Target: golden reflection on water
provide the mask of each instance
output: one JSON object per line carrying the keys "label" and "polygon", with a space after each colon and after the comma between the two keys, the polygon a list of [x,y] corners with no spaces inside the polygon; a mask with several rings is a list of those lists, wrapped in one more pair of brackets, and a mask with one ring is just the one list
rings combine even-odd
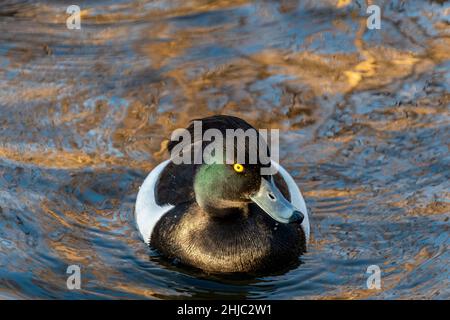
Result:
{"label": "golden reflection on water", "polygon": [[[448,298],[448,240],[450,206],[449,181],[449,51],[448,4],[437,1],[382,1],[382,30],[367,29],[365,8],[374,1],[237,1],[107,1],[97,4],[81,3],[82,32],[65,29],[65,6],[48,1],[37,4],[10,1],[0,7],[0,278],[0,297],[123,298],[221,297],[351,299],[380,298]],[[304,192],[312,217],[312,244],[300,267],[285,274],[240,281],[219,279],[167,264],[142,245],[134,226],[133,210],[136,193],[146,174],[166,156],[167,139],[175,128],[184,127],[191,119],[219,113],[236,115],[261,128],[281,128],[281,158]],[[82,264],[86,285],[78,294],[66,291],[65,270],[69,264]],[[369,264],[381,265],[383,290],[373,291],[365,289],[366,269]]]}

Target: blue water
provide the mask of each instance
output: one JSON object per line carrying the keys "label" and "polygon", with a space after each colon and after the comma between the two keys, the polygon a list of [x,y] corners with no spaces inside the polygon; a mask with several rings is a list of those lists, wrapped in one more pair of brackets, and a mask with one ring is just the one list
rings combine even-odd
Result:
{"label": "blue water", "polygon": [[[0,298],[239,298],[276,299],[335,298],[354,299],[448,299],[450,188],[449,1],[375,1],[382,11],[381,30],[367,30],[366,2],[358,1],[154,1],[77,1],[82,9],[81,30],[68,30],[65,23],[68,1],[13,1],[0,3]],[[213,276],[165,262],[141,242],[132,216],[138,188],[150,170],[167,156],[163,142],[175,128],[185,127],[190,119],[221,113],[240,116],[258,128],[280,128],[281,163],[290,171],[303,192],[310,211],[312,241],[298,268],[255,278],[226,278]],[[81,267],[81,290],[69,290],[66,285],[68,265]],[[381,289],[369,290],[366,285],[369,265],[379,265],[381,272]]]}

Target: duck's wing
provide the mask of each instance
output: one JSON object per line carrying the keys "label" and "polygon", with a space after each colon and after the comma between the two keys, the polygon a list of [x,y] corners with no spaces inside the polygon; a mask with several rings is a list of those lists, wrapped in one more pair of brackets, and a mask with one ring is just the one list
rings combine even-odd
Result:
{"label": "duck's wing", "polygon": [[171,205],[177,206],[184,203],[195,201],[194,184],[195,170],[195,166],[191,164],[176,164],[171,161],[170,160],[161,173],[156,185],[156,200],[157,204],[162,205],[170,204]]}
{"label": "duck's wing", "polygon": [[148,244],[150,243],[150,237],[154,227],[159,220],[163,215],[175,206],[167,203],[162,205],[161,202],[157,200],[156,190],[161,174],[170,162],[170,160],[166,160],[153,169],[144,181],[139,190],[136,201],[135,212],[135,217],[138,228],[144,241]]}
{"label": "duck's wing", "polygon": [[145,242],[149,244],[153,228],[162,216],[177,206],[186,203],[195,201],[195,196],[193,188],[193,181],[195,173],[195,169],[193,165],[175,164],[169,159],[161,163],[153,169],[144,181],[138,193],[136,203],[135,216],[138,228]]}
{"label": "duck's wing", "polygon": [[305,234],[306,240],[308,243],[310,235],[310,226],[308,214],[305,201],[301,193],[299,188],[292,177],[281,165],[276,162],[272,160],[271,163],[276,168],[278,172],[282,177],[286,185],[289,192],[289,197],[292,204],[301,211],[304,215],[304,219],[301,225],[303,230]]}

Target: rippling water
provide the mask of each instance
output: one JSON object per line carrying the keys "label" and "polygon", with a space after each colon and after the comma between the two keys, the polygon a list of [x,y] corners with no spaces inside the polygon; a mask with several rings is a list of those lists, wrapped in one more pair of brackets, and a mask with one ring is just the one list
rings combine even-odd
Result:
{"label": "rippling water", "polygon": [[[450,20],[449,1],[223,1],[76,1],[82,9],[82,31],[66,29],[66,9],[73,1],[6,1],[0,3],[0,298],[271,298],[288,299],[311,298],[449,298],[450,134]],[[154,166],[166,157],[164,141],[175,128],[184,127],[190,119],[218,113],[238,115],[260,128],[281,128],[281,161],[300,185],[311,213],[312,243],[300,266],[288,272],[249,279],[223,279],[172,266],[150,252],[141,241],[134,224],[133,209],[139,185]],[[81,265],[82,287],[78,292],[66,289],[66,268],[73,264]],[[379,4],[382,12],[381,30],[366,29],[367,4]],[[381,266],[382,290],[366,289],[366,268],[373,264]]]}

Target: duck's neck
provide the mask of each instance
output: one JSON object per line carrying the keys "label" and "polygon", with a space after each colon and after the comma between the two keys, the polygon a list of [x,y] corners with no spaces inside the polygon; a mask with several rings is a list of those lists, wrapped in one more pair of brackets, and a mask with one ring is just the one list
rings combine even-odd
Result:
{"label": "duck's neck", "polygon": [[248,214],[248,206],[236,207],[223,207],[223,208],[215,206],[208,205],[204,205],[202,208],[205,213],[210,217],[214,219],[235,219],[241,217],[246,217]]}

